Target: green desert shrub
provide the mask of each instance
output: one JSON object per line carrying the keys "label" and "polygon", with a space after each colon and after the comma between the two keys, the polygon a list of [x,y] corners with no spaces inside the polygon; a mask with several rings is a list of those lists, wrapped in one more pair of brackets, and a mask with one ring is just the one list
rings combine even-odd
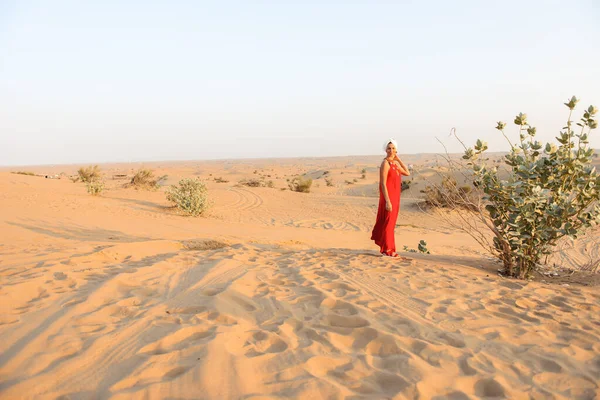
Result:
{"label": "green desert shrub", "polygon": [[427,249],[427,244],[425,240],[421,240],[418,244],[418,250],[411,248],[410,249],[407,245],[403,246],[403,250],[407,252],[416,253],[418,252],[424,254],[431,254],[428,248]]}
{"label": "green desert shrub", "polygon": [[84,183],[88,183],[99,180],[101,177],[100,169],[97,164],[93,166],[83,167],[77,171],[78,175],[78,180]]}
{"label": "green desert shrub", "polygon": [[209,205],[208,194],[206,186],[198,179],[185,178],[179,181],[178,185],[171,185],[166,191],[166,198],[182,211],[193,216],[198,216],[204,213],[208,209]]}
{"label": "green desert shrub", "polygon": [[326,186],[330,187],[334,186],[334,184],[331,178],[325,178],[325,180]]}
{"label": "green desert shrub", "polygon": [[564,104],[571,110],[566,125],[556,139],[556,143],[543,144],[535,139],[536,129],[528,123],[526,114],[518,114],[513,122],[518,126],[519,139],[515,144],[504,134],[505,123],[499,121],[496,128],[502,133],[510,145],[510,151],[502,160],[506,170],[501,175],[497,166],[491,164],[483,155],[488,148],[485,142],[478,140],[474,148],[465,148],[464,158],[474,174],[473,183],[485,195],[486,226],[494,233],[493,242],[495,253],[504,265],[504,271],[507,275],[525,278],[534,270],[544,257],[550,254],[561,238],[575,238],[587,228],[600,223],[600,176],[591,164],[594,152],[589,145],[589,134],[599,125],[595,118],[598,108],[591,106],[585,110],[579,123],[574,124],[571,120],[572,113],[579,100],[574,97]]}
{"label": "green desert shrub", "polygon": [[309,193],[313,182],[311,178],[307,178],[298,176],[298,177],[293,178],[288,184],[289,187],[292,191],[305,193]]}
{"label": "green desert shrub", "polygon": [[11,173],[16,174],[31,176],[35,176],[36,175],[32,172],[28,171],[16,171]]}
{"label": "green desert shrub", "polygon": [[104,182],[101,180],[93,180],[91,181],[86,183],[87,192],[92,195],[97,196],[101,194],[104,191],[105,187]]}
{"label": "green desert shrub", "polygon": [[407,181],[409,180],[405,181],[402,181],[401,186],[401,191],[405,191],[409,189],[411,184],[411,181]]}

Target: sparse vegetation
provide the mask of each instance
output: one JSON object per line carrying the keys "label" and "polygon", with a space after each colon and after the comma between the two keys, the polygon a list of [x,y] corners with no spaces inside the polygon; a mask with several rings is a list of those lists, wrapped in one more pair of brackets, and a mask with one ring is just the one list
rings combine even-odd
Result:
{"label": "sparse vegetation", "polygon": [[181,242],[186,250],[202,251],[205,250],[215,250],[224,248],[229,247],[229,244],[221,241],[215,240],[189,240]]}
{"label": "sparse vegetation", "polygon": [[239,182],[240,185],[242,185],[250,187],[265,187],[274,188],[274,182],[271,180],[266,181],[264,176],[260,176],[260,178],[245,179]]}
{"label": "sparse vegetation", "polygon": [[326,186],[330,187],[334,186],[333,182],[331,178],[325,178],[325,180]]}
{"label": "sparse vegetation", "polygon": [[229,181],[225,179],[224,179],[221,177],[215,177],[214,180],[217,183],[228,183]]}
{"label": "sparse vegetation", "polygon": [[26,171],[15,171],[10,173],[17,174],[30,176],[34,176],[36,175],[32,172]]}
{"label": "sparse vegetation", "polygon": [[159,185],[159,181],[166,179],[166,175],[160,178],[156,178],[152,170],[148,169],[140,168],[136,173],[131,180],[128,186],[133,187],[137,189],[154,190],[158,189]]}
{"label": "sparse vegetation", "polygon": [[168,188],[166,192],[167,200],[175,204],[180,210],[193,216],[198,216],[203,214],[208,209],[209,205],[208,194],[206,186],[200,180],[196,179],[185,178],[179,181],[178,185],[173,185]]}
{"label": "sparse vegetation", "polygon": [[459,186],[454,178],[448,174],[442,175],[442,176],[441,184],[435,184],[426,187],[424,191],[425,194],[424,205],[428,207],[459,209],[475,210],[478,203],[474,196],[469,195],[473,193],[472,188],[466,185]]}
{"label": "sparse vegetation", "polygon": [[313,182],[311,178],[307,178],[298,176],[300,177],[296,177],[289,182],[288,185],[290,189],[291,190],[296,192],[309,193]]}
{"label": "sparse vegetation", "polygon": [[104,191],[105,187],[104,182],[101,180],[94,180],[86,183],[87,192],[92,195],[94,196],[98,196],[99,195]]}
{"label": "sparse vegetation", "polygon": [[403,250],[406,252],[416,253],[418,252],[424,254],[430,254],[430,252],[427,247],[427,243],[423,240],[419,240],[421,241],[418,244],[418,249],[409,248],[407,245],[403,246]]}
{"label": "sparse vegetation", "polygon": [[97,164],[93,166],[89,166],[84,168],[82,167],[77,171],[78,175],[78,179],[75,179],[74,182],[78,180],[84,183],[88,183],[99,180],[101,177],[100,169]]}
{"label": "sparse vegetation", "polygon": [[403,180],[401,184],[401,191],[405,191],[409,189],[411,184],[411,181],[407,180]]}

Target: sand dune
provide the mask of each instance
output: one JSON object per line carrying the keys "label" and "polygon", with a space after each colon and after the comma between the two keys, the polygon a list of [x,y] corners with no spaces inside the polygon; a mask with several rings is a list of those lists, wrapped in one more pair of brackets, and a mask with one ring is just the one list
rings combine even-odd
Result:
{"label": "sand dune", "polygon": [[[365,188],[377,178],[372,170],[361,180],[364,160],[287,160],[279,166],[270,161],[164,164],[158,174],[167,173],[172,182],[183,176],[199,176],[207,182],[214,206],[206,217],[196,219],[180,216],[166,203],[163,192],[134,191],[109,181],[109,190],[101,197],[88,196],[82,184],[0,172],[0,398],[222,399],[329,398],[460,399],[477,398],[590,399],[600,396],[600,296],[596,288],[572,284],[568,286],[504,279],[493,273],[499,265],[485,257],[468,236],[448,229],[413,206],[415,196],[406,191],[397,233],[398,244],[415,248],[420,238],[428,241],[432,256],[405,252],[400,260],[381,258],[369,240],[377,198],[351,195],[321,184],[310,195],[280,190],[286,179],[302,170],[328,171],[335,177],[354,174]],[[265,173],[278,177],[276,188],[251,188],[236,185],[237,180]],[[569,251],[596,251],[593,234]],[[230,183],[214,183],[214,175],[225,177],[228,170]],[[103,170],[122,171],[131,166],[108,166]]]}

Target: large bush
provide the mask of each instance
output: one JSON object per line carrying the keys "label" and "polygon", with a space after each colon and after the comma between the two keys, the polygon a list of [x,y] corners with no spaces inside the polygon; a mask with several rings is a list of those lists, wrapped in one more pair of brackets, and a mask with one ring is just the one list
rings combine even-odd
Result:
{"label": "large bush", "polygon": [[184,178],[179,181],[178,185],[173,185],[168,188],[166,192],[167,200],[174,203],[179,209],[193,216],[198,216],[204,213],[208,209],[209,205],[207,190],[206,185],[197,179]]}
{"label": "large bush", "polygon": [[557,142],[544,145],[535,139],[536,129],[528,123],[526,114],[519,114],[513,122],[518,126],[519,141],[514,145],[504,133],[505,122],[498,122],[497,129],[502,132],[512,149],[504,158],[506,178],[501,179],[498,168],[482,156],[487,149],[487,144],[479,139],[473,148],[466,149],[464,156],[473,172],[473,184],[484,193],[485,209],[481,216],[484,223],[494,233],[493,248],[497,256],[502,260],[506,274],[524,278],[539,264],[544,256],[549,255],[560,239],[566,237],[576,238],[584,229],[600,222],[600,177],[591,163],[594,153],[588,142],[589,133],[599,125],[594,118],[598,108],[590,106],[584,113],[579,123],[574,124],[570,117],[578,101],[574,96],[566,105],[570,111],[567,123],[557,138]]}

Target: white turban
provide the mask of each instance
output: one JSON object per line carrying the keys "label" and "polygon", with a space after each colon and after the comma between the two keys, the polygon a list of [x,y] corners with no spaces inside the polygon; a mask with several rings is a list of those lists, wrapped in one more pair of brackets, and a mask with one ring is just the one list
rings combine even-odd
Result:
{"label": "white turban", "polygon": [[386,140],[383,146],[384,151],[386,151],[389,143],[392,143],[396,149],[397,151],[398,149],[398,148],[396,140],[393,138],[389,138],[391,139]]}

